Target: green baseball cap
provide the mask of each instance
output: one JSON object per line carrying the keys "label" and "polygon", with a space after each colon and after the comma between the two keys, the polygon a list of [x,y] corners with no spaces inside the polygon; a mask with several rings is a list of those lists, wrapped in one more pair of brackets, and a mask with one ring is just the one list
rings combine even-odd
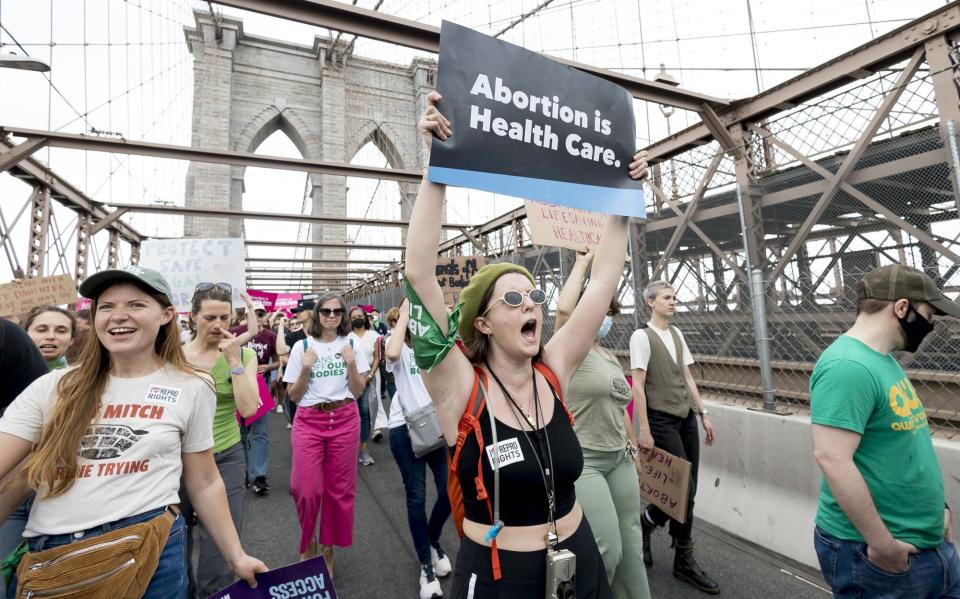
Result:
{"label": "green baseball cap", "polygon": [[522,266],[507,262],[488,264],[484,266],[472,276],[469,282],[460,295],[461,308],[458,325],[458,331],[462,341],[467,345],[471,344],[475,336],[474,322],[478,315],[481,301],[486,292],[502,275],[512,272],[523,274],[532,284],[536,281],[527,269]]}
{"label": "green baseball cap", "polygon": [[874,299],[894,301],[901,299],[927,303],[933,306],[936,314],[960,318],[960,304],[946,297],[930,276],[919,270],[899,264],[893,264],[876,269],[865,275],[858,287],[858,299]]}
{"label": "green baseball cap", "polygon": [[172,304],[172,291],[166,279],[157,271],[139,266],[132,265],[119,269],[111,269],[98,272],[85,279],[79,286],[80,295],[89,299],[94,299],[108,285],[120,282],[134,282],[165,295]]}

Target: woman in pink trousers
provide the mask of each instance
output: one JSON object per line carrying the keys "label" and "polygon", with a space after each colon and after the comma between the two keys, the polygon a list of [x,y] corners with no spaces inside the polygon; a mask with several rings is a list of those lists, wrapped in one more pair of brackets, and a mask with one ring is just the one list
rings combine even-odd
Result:
{"label": "woman in pink trousers", "polygon": [[333,546],[347,547],[352,544],[360,422],[356,399],[363,392],[369,367],[362,352],[355,351],[347,336],[350,330],[343,298],[329,292],[317,299],[314,317],[310,323],[306,338],[293,345],[283,381],[289,384],[288,394],[298,407],[293,425],[291,487],[301,527],[300,550],[301,560],[316,556],[319,549],[332,576]]}

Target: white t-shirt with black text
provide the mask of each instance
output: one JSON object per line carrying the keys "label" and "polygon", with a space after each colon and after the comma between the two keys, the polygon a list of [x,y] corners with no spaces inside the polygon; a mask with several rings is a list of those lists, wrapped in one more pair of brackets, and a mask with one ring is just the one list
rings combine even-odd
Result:
{"label": "white t-shirt with black text", "polygon": [[[79,471],[74,484],[65,494],[44,499],[42,489],[33,505],[24,535],[28,537],[77,532],[177,503],[182,470],[181,453],[203,452],[213,447],[213,422],[216,400],[212,384],[199,377],[167,366],[147,376],[132,378],[110,377],[103,393],[97,419],[88,429],[79,449]],[[33,442],[37,442],[44,424],[52,418],[57,399],[57,384],[69,369],[51,372],[36,380],[12,403],[0,420],[0,431]]]}
{"label": "white t-shirt with black text", "polygon": [[[308,336],[306,340],[309,348],[312,348],[317,355],[317,359],[313,366],[305,394],[297,405],[307,407],[321,403],[337,401],[353,397],[348,386],[347,366],[341,355],[342,348],[350,343],[348,337],[342,336],[331,342],[322,343],[315,338]],[[285,371],[283,381],[290,384],[295,383],[303,370],[304,343],[301,339],[291,348],[289,360]],[[357,372],[362,374],[368,372],[370,368],[363,350],[354,345]]]}
{"label": "white t-shirt with black text", "polygon": [[404,343],[401,348],[401,355],[397,361],[386,360],[386,370],[394,374],[397,391],[391,402],[388,428],[396,428],[406,424],[403,410],[410,414],[430,404],[431,399],[424,385],[411,348]]}
{"label": "white t-shirt with black text", "polygon": [[[639,369],[646,370],[651,356],[650,341],[645,330],[637,329],[630,338],[630,363],[631,369]],[[648,327],[658,335],[667,349],[671,358],[675,363],[677,359],[675,342],[669,329],[661,329],[648,322]],[[683,355],[682,362],[685,367],[695,363],[683,335],[677,328],[670,326],[677,332],[680,337]]]}

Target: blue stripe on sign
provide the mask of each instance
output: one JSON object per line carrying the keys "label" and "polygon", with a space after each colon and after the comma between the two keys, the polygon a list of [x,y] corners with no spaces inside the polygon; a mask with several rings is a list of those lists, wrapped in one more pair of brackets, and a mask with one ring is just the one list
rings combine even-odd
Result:
{"label": "blue stripe on sign", "polygon": [[428,179],[432,182],[471,188],[502,194],[520,197],[592,211],[645,218],[645,207],[642,189],[627,189],[606,187],[558,181],[431,166],[428,172]]}

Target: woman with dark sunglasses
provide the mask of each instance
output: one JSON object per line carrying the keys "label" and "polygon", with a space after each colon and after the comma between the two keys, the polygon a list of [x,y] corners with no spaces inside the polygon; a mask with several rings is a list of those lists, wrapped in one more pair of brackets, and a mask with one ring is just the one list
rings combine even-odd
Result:
{"label": "woman with dark sunglasses", "polygon": [[[575,497],[574,484],[584,466],[581,450],[562,398],[569,381],[590,348],[618,284],[626,254],[627,217],[608,216],[589,284],[567,323],[545,346],[541,344],[544,294],[534,287],[534,279],[524,267],[507,263],[487,265],[474,275],[460,297],[461,303],[448,316],[433,267],[440,239],[445,187],[423,178],[410,223],[405,269],[415,356],[424,382],[438,412],[445,437],[452,450],[451,471],[457,474],[464,507],[463,538],[456,564],[452,595],[456,598],[523,598],[543,596],[548,584],[553,592],[555,580],[547,580],[547,558],[569,559],[566,549],[575,555],[575,595],[580,598],[611,597],[610,590],[596,541]],[[435,136],[444,141],[452,134],[449,121],[437,110],[440,95],[433,91],[418,128],[430,144]],[[645,153],[635,154],[628,173],[635,180],[646,176]],[[466,351],[455,344],[458,331]],[[484,407],[465,415],[469,405]]]}
{"label": "woman with dark sunglasses", "polygon": [[332,577],[333,546],[347,547],[352,544],[358,449],[360,438],[360,415],[355,400],[363,393],[370,368],[363,352],[353,346],[349,338],[350,328],[343,299],[334,293],[325,293],[316,300],[316,312],[307,329],[307,338],[293,345],[283,380],[289,384],[288,395],[298,405],[291,435],[292,456],[291,488],[301,528],[299,551],[302,559],[314,558],[320,549]]}
{"label": "woman with dark sunglasses", "polygon": [[[196,286],[192,300],[190,317],[194,324],[196,333],[193,339],[182,347],[187,361],[199,370],[210,374],[215,384],[217,401],[213,422],[213,456],[226,489],[230,512],[234,525],[238,531],[242,530],[245,489],[245,463],[239,424],[235,415],[238,410],[244,418],[256,413],[260,404],[255,351],[242,347],[248,340],[260,332],[251,298],[241,295],[247,305],[248,331],[238,337],[228,331],[233,317],[232,299],[233,291],[228,283],[201,283]],[[198,528],[191,526],[188,545],[192,549],[195,533],[199,544],[199,559],[196,573],[190,568],[191,585],[201,597],[207,597],[234,581],[225,559],[215,544],[209,530],[201,524]],[[192,523],[192,505],[185,505],[188,523]]]}

